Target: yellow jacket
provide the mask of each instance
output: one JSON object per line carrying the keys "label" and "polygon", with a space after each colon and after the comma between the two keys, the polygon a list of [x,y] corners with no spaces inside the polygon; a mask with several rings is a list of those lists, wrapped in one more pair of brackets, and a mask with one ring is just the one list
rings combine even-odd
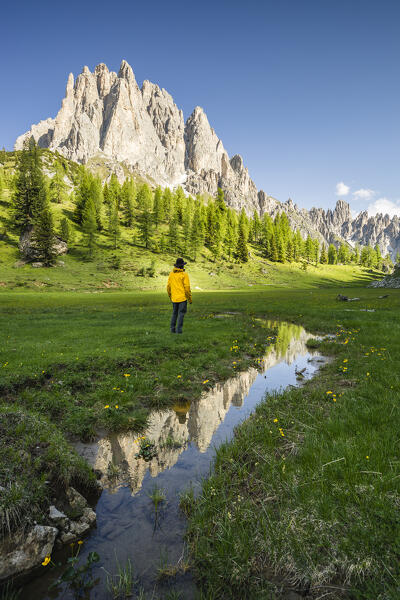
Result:
{"label": "yellow jacket", "polygon": [[187,300],[192,304],[192,300],[189,277],[187,273],[182,269],[178,268],[174,268],[170,274],[168,279],[167,288],[167,292],[172,302],[182,302]]}

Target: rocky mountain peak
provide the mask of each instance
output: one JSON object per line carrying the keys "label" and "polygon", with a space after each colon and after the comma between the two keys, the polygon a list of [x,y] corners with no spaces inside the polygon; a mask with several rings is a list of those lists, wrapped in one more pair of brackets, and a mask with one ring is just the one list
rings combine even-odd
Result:
{"label": "rocky mountain peak", "polygon": [[272,216],[285,211],[293,228],[299,229],[303,235],[309,234],[327,243],[345,240],[351,244],[379,243],[382,252],[390,251],[393,255],[400,247],[400,226],[398,217],[391,219],[388,215],[371,217],[364,211],[352,220],[349,204],[339,199],[334,209],[325,211],[319,208],[299,209],[291,199],[283,203],[256,188],[239,153],[229,158],[222,141],[209,123],[206,113],[200,106],[196,106],[185,124],[183,114],[167,91],[146,80],[139,90],[132,68],[126,60],[122,60],[118,73],[110,71],[103,62],[97,65],[92,73],[86,65],[75,81],[72,72],[68,78],[65,97],[57,116],[40,122],[16,140],[15,150],[21,149],[26,138],[32,135],[40,146],[56,150],[69,159],[83,163],[94,157],[102,158],[122,175],[128,169],[162,185],[184,185],[186,191],[191,194],[204,193],[215,195],[218,187],[222,187],[228,205],[238,210],[245,209],[249,215],[256,211],[262,215],[267,212]]}

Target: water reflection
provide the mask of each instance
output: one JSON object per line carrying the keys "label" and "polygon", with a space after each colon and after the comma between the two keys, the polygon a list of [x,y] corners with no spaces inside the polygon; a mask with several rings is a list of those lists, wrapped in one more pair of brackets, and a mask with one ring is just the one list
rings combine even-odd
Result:
{"label": "water reflection", "polygon": [[[289,365],[302,356],[310,353],[305,344],[311,336],[302,327],[292,324],[269,321],[266,325],[277,332],[270,340],[271,343],[264,358],[260,363],[259,369],[251,368],[228,380],[223,384],[218,384],[196,401],[189,403],[178,403],[169,410],[153,412],[149,418],[148,425],[143,434],[155,444],[158,455],[149,462],[136,458],[139,448],[136,434],[130,432],[110,436],[90,445],[78,445],[77,449],[101,474],[101,482],[104,488],[112,492],[117,490],[121,484],[128,485],[134,496],[141,488],[147,471],[152,478],[175,465],[181,455],[191,442],[202,453],[206,452],[216,431],[224,420],[230,406],[241,407],[259,372],[265,372],[279,363],[284,362]],[[282,381],[281,386],[287,385],[287,381]]]}

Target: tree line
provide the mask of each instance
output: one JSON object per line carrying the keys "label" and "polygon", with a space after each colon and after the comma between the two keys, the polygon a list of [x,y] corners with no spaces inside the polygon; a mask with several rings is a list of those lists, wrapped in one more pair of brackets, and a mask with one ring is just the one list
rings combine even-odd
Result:
{"label": "tree line", "polygon": [[[70,193],[64,179],[63,167],[56,162],[54,177],[50,180],[44,176],[40,155],[41,151],[32,138],[25,143],[24,150],[18,153],[13,185],[11,208],[12,223],[20,233],[32,227],[35,244],[42,251],[44,263],[50,264],[54,261],[53,242],[55,234],[69,244],[77,226],[81,229],[87,259],[93,259],[96,254],[100,234],[106,234],[114,251],[120,247],[123,227],[131,238],[132,242],[154,252],[180,254],[196,262],[203,247],[209,250],[214,260],[221,259],[243,263],[249,261],[249,243],[267,259],[274,262],[302,262],[306,269],[306,264],[360,264],[364,266],[381,268],[389,259],[382,257],[378,246],[352,249],[342,242],[337,249],[333,243],[327,247],[309,235],[305,239],[298,230],[292,229],[287,216],[283,211],[273,219],[266,213],[261,219],[256,211],[251,218],[243,210],[239,213],[226,205],[223,191],[219,189],[216,198],[209,198],[186,196],[181,186],[174,190],[158,187],[153,189],[145,183],[139,184],[132,178],[127,178],[121,185],[114,173],[106,184],[83,166],[79,167],[73,189]],[[67,216],[62,218],[56,230],[50,204],[63,202],[71,195],[74,205],[73,217],[75,228]],[[0,193],[4,182],[0,171]]]}

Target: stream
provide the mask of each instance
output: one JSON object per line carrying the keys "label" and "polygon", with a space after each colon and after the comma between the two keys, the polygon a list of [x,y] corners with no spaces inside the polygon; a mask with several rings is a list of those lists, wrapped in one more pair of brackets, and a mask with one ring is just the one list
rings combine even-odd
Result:
{"label": "stream", "polygon": [[[94,571],[97,583],[88,596],[92,600],[108,600],[112,598],[105,586],[105,569],[114,574],[116,570],[116,557],[122,565],[130,558],[136,581],[134,598],[151,599],[178,598],[182,600],[191,600],[197,597],[196,586],[190,571],[161,582],[157,577],[158,569],[167,565],[183,564],[186,556],[184,539],[186,520],[179,507],[179,495],[192,487],[195,494],[200,492],[203,479],[210,473],[216,448],[233,436],[234,428],[251,414],[267,393],[280,391],[289,386],[297,386],[311,377],[326,360],[318,352],[307,348],[306,341],[314,337],[302,328],[293,324],[269,322],[277,331],[258,369],[251,368],[204,393],[198,401],[186,404],[180,403],[170,409],[151,413],[144,435],[155,444],[158,455],[148,462],[135,458],[139,450],[138,434],[130,433],[114,434],[91,444],[77,444],[76,448],[101,475],[103,490],[96,507],[97,525],[85,539],[81,554],[83,559],[94,549],[101,557]],[[21,597],[27,600],[74,599],[72,592],[62,588],[48,592],[49,585],[60,573],[60,569],[49,569],[42,577],[35,579],[25,586]],[[156,486],[164,492],[166,500],[161,504],[157,513],[149,496]],[[301,381],[296,373],[304,369]]]}

